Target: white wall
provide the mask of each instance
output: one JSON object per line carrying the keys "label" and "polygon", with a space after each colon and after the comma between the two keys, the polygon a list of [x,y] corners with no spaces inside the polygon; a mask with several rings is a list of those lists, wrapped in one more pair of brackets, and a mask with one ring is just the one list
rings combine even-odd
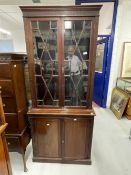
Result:
{"label": "white wall", "polygon": [[115,37],[113,51],[111,67],[111,70],[109,83],[108,94],[107,103],[107,107],[109,107],[111,98],[112,89],[115,87],[116,83],[116,78],[120,76],[122,60],[123,42],[130,41],[131,43],[131,0],[119,0],[118,12],[117,16],[116,27]]}
{"label": "white wall", "polygon": [[113,12],[114,8],[114,3],[112,2],[108,2],[110,3],[82,3],[82,5],[102,5],[102,7],[100,11],[99,19],[98,32],[99,35],[106,35],[111,33],[112,23]]}
{"label": "white wall", "polygon": [[12,33],[14,48],[14,52],[25,52],[26,54],[26,48],[25,37],[24,28],[22,27],[21,29],[17,29],[13,31],[11,31]]}
{"label": "white wall", "polygon": [[[22,13],[19,7],[18,6],[20,5],[31,5],[32,1],[31,0],[27,0],[24,4],[21,4],[24,2],[21,0],[19,5],[17,0],[10,1],[13,5],[9,5],[9,4],[9,0],[7,1],[3,1],[3,4],[8,4],[8,5],[0,5],[0,27],[7,30],[11,32],[12,35],[8,37],[6,35],[6,38],[1,38],[1,34],[0,37],[0,39],[13,39],[14,49],[13,51],[16,52],[26,52],[25,34],[24,29],[24,25],[22,17]],[[43,3],[39,4],[33,4],[34,5],[73,5],[75,4],[75,0],[44,0],[40,1]]]}
{"label": "white wall", "polygon": [[100,35],[104,35],[111,34],[112,22],[113,13],[114,7],[114,3],[103,3],[103,5],[100,11],[99,25],[98,30],[98,34]]}

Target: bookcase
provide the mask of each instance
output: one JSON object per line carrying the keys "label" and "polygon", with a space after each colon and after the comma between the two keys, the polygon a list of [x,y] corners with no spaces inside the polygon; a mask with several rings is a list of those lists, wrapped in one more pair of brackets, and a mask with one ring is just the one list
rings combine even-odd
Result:
{"label": "bookcase", "polygon": [[29,72],[31,92],[32,106],[27,112],[31,122],[33,153],[33,161],[52,162],[72,163],[91,164],[91,149],[93,129],[93,125],[95,113],[92,107],[92,102],[93,84],[96,50],[96,44],[98,25],[99,11],[102,6],[25,6],[21,6],[24,21],[26,40],[28,59]]}

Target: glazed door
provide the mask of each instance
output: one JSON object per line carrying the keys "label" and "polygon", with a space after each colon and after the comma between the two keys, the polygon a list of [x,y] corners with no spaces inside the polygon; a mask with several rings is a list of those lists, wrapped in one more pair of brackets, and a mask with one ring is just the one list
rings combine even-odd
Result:
{"label": "glazed door", "polygon": [[[34,87],[35,89],[36,94],[32,94],[36,100],[36,102],[35,102],[37,106],[59,106],[60,100],[60,85],[61,77],[60,79],[61,71],[60,73],[61,68],[60,57],[59,52],[60,54],[60,45],[61,47],[60,41],[61,35],[60,37],[59,27],[58,27],[60,24],[58,18],[55,18],[51,19],[47,18],[47,19],[40,20],[40,19],[36,20],[36,19],[31,21],[31,25],[33,38],[32,43],[33,43],[32,48],[33,46],[33,59],[30,63],[31,67],[30,71],[31,75],[33,70],[35,77],[32,77],[32,83]],[[34,86],[35,83],[36,86]]]}
{"label": "glazed door", "polygon": [[104,39],[103,39],[99,41],[98,41],[97,45],[96,58],[95,70],[94,83],[94,90],[93,99],[96,104],[98,104],[98,105],[103,107],[104,92],[104,88],[106,75],[107,58],[108,48],[108,37]]}
{"label": "glazed door", "polygon": [[72,119],[65,119],[64,122],[64,136],[63,141],[62,143],[64,144],[63,149],[63,158],[66,159],[71,160],[75,159],[80,160],[87,158],[89,158],[89,149],[90,145],[89,144],[90,136],[89,129],[91,126],[91,125],[90,121],[83,119],[74,118]]}
{"label": "glazed door", "polygon": [[[90,84],[92,76],[93,68],[89,70],[88,67],[92,67],[93,57],[90,53],[93,49],[92,38],[93,40],[93,25],[92,18],[85,18],[81,17],[73,18],[69,18],[61,17],[63,18],[58,18],[39,20],[41,19],[36,20],[31,22],[33,39],[33,46],[34,50],[33,57],[33,61],[35,64],[34,70],[29,70],[35,72],[35,79],[34,84],[36,84],[35,92],[36,92],[35,98],[36,98],[36,106],[52,106],[56,107],[61,106],[86,106],[91,105],[91,99],[89,94],[91,94],[92,85]],[[34,77],[32,77],[32,85],[33,81]],[[30,64],[33,67],[32,61]]]}
{"label": "glazed door", "polygon": [[38,157],[51,158],[57,158],[61,156],[60,153],[61,148],[60,147],[60,121],[57,119],[47,119],[41,118],[43,119],[34,119],[32,120],[33,124],[34,136],[33,142],[34,148],[36,144],[37,149],[35,149],[34,156]]}
{"label": "glazed door", "polygon": [[64,88],[63,92],[64,96],[63,106],[87,106],[87,101],[89,101],[89,98],[87,98],[88,94],[89,86],[89,81],[88,83],[89,77],[88,78],[89,71],[88,67],[90,63],[91,65],[90,58],[90,46],[91,40],[90,42],[91,32],[91,28],[92,24],[91,20],[83,18],[68,18],[64,18],[63,22],[65,23],[63,24],[64,30],[64,59],[63,63],[64,75],[63,74],[64,80]]}

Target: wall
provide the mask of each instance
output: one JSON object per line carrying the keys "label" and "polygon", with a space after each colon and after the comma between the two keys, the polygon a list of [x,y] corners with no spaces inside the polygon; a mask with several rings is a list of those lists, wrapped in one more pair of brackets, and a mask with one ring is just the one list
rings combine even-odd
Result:
{"label": "wall", "polygon": [[123,42],[130,41],[131,43],[131,0],[119,0],[118,11],[116,24],[115,41],[114,39],[113,53],[112,57],[111,70],[109,84],[108,90],[107,107],[109,107],[111,98],[112,89],[115,87],[116,83],[116,78],[120,76],[122,60]]}
{"label": "wall", "polygon": [[102,7],[100,11],[99,19],[98,32],[99,35],[106,35],[111,33],[112,21],[114,7],[114,3],[113,2],[109,2],[107,3],[82,3],[82,5],[102,5]]}
{"label": "wall", "polygon": [[[21,4],[19,4],[17,3],[19,2],[14,0],[13,0],[13,4],[12,1],[10,6],[8,2],[4,1],[3,0],[3,5],[0,5],[0,27],[1,27],[11,32],[12,35],[8,38],[2,38],[3,39],[13,39],[14,50],[11,51],[20,52],[26,52],[25,36],[24,27],[22,16],[22,13],[19,7],[18,6],[22,5],[23,1],[21,0],[22,1],[18,1],[21,2]],[[43,0],[40,2],[44,3],[39,5],[73,5],[75,4],[75,0]],[[25,4],[24,5],[32,5],[31,2],[32,2],[31,0],[27,0]],[[4,4],[8,4],[8,5],[4,5]],[[40,4],[36,4],[34,5],[38,5]],[[1,39],[1,36],[0,38]]]}
{"label": "wall", "polygon": [[24,28],[23,25],[21,29],[17,29],[13,31],[11,31],[13,40],[14,48],[14,52],[26,52],[26,48],[25,37]]}

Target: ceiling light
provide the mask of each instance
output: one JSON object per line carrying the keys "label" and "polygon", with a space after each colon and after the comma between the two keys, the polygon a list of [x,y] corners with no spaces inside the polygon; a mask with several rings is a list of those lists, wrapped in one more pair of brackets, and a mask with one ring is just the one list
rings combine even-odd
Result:
{"label": "ceiling light", "polygon": [[8,35],[12,35],[10,34],[12,33],[4,29],[0,28],[0,32]]}
{"label": "ceiling light", "polygon": [[34,4],[35,3],[40,3],[40,0],[32,0]]}

